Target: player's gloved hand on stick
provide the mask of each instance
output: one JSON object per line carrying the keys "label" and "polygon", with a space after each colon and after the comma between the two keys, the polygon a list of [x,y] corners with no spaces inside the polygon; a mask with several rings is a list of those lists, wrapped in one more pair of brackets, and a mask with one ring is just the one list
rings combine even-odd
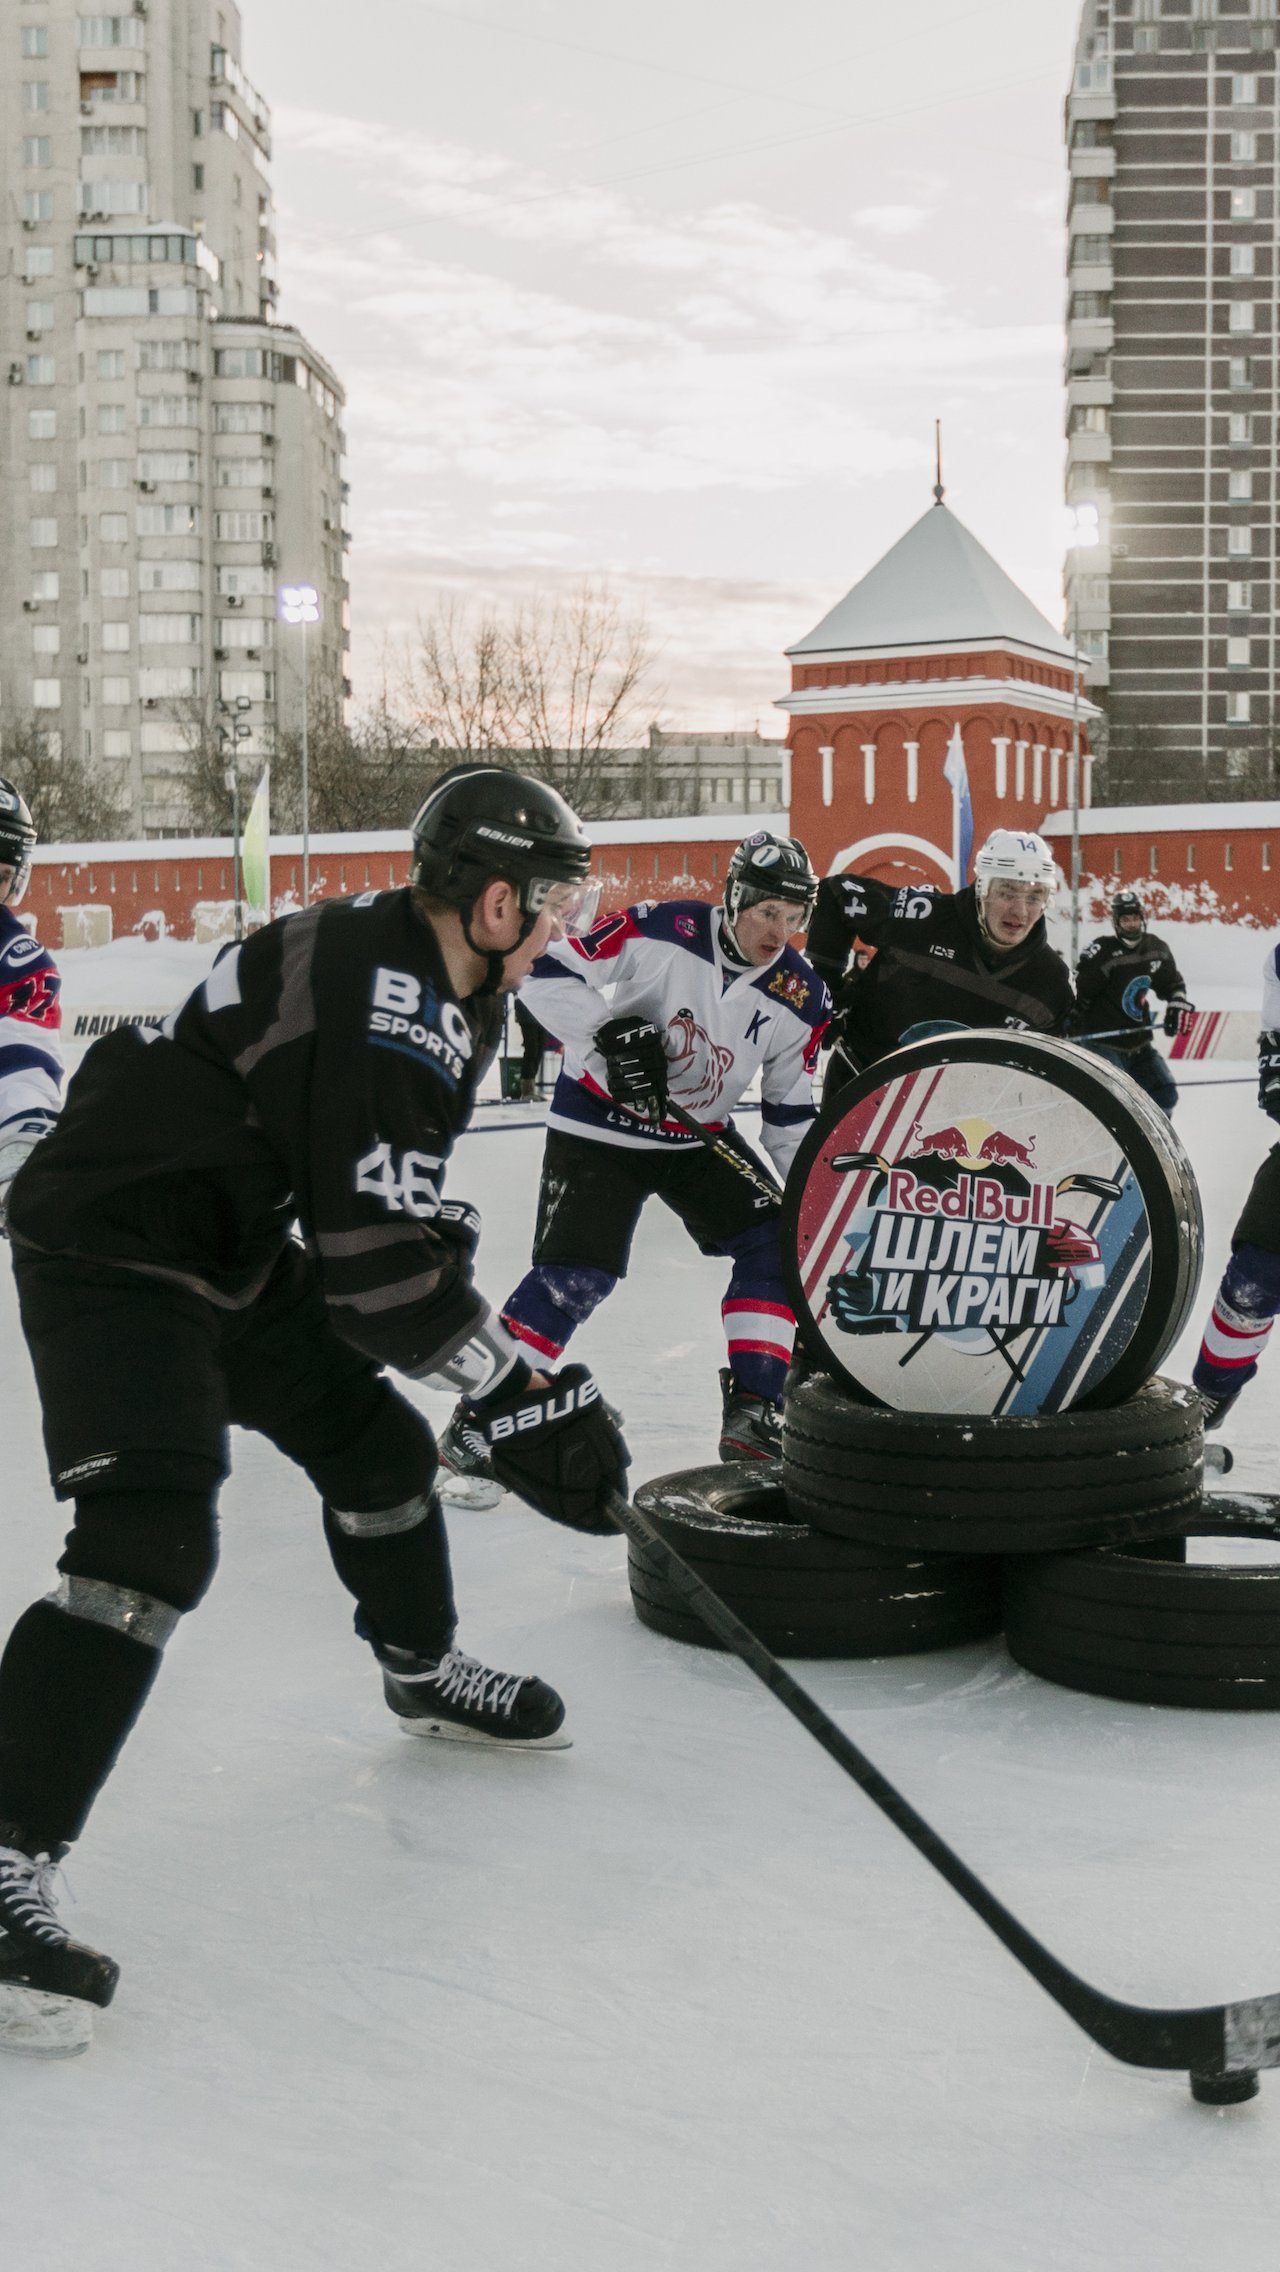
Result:
{"label": "player's gloved hand on stick", "polygon": [[624,1440],[607,1411],[594,1378],[583,1364],[570,1364],[551,1377],[546,1388],[529,1387],[476,1402],[475,1412],[484,1430],[495,1475],[502,1484],[551,1519],[581,1531],[607,1535],[617,1529],[603,1505],[609,1491],[624,1492],[629,1457]]}
{"label": "player's gloved hand on stick", "polygon": [[1262,1032],[1259,1038],[1259,1081],[1258,1102],[1261,1109],[1272,1119],[1280,1121],[1280,1030]]}
{"label": "player's gloved hand on stick", "polygon": [[481,1231],[481,1218],[477,1209],[469,1203],[460,1201],[444,1201],[432,1220],[432,1228],[461,1249],[469,1261],[474,1254]]}
{"label": "player's gloved hand on stick", "polygon": [[608,1021],[595,1032],[594,1045],[604,1059],[608,1092],[615,1102],[646,1114],[653,1124],[660,1123],[667,1098],[667,1060],[660,1032],[648,1019],[622,1016]]}
{"label": "player's gloved hand on stick", "polygon": [[1167,1036],[1174,1037],[1188,1033],[1195,1015],[1194,1005],[1184,996],[1175,995],[1169,1000],[1164,1013],[1164,1031]]}

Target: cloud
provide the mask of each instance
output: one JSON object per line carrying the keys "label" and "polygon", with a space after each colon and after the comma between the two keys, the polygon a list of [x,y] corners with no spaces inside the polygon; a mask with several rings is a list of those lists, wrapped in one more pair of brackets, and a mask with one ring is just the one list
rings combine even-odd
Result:
{"label": "cloud", "polygon": [[855,223],[863,229],[889,238],[913,233],[922,228],[930,216],[927,207],[903,203],[866,207],[855,211],[853,218]]}

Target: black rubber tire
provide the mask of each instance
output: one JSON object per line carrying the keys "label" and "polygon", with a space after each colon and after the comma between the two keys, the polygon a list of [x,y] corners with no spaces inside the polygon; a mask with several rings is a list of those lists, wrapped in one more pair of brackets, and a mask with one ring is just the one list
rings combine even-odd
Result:
{"label": "black rubber tire", "polygon": [[[1103,1550],[1006,1564],[1005,1593],[1006,1632],[1011,1655],[1025,1668],[1060,1685],[1121,1701],[1233,1711],[1280,1708],[1280,1560],[1272,1564],[1180,1564],[1140,1553]],[[1280,1543],[1280,1500],[1215,1494],[1205,1501],[1188,1533],[1200,1537],[1256,1537]]]}
{"label": "black rubber tire", "polygon": [[[989,1636],[1001,1627],[1000,1565],[997,1560],[905,1555],[816,1532],[787,1509],[778,1465],[705,1467],[662,1476],[636,1490],[635,1505],[653,1521],[661,1536],[774,1653],[787,1656],[872,1657],[937,1648]],[[721,1643],[660,1574],[652,1550],[629,1540],[628,1571],[634,1609],[640,1622],[674,1639],[718,1649]]]}
{"label": "black rubber tire", "polygon": [[787,1396],[783,1434],[783,1479],[789,1506],[820,1530],[902,1552],[1032,1554],[1165,1537],[1183,1531],[1201,1510],[1203,1440],[1200,1404],[1190,1389],[1161,1379],[1149,1382],[1122,1406],[1022,1417],[909,1414],[858,1404],[824,1374],[812,1374]]}
{"label": "black rubber tire", "polygon": [[[1060,1366],[1034,1388],[1042,1405],[1087,1407],[1113,1404],[1132,1394],[1158,1367],[1188,1320],[1195,1298],[1204,1249],[1199,1194],[1187,1156],[1169,1120],[1126,1073],[1078,1045],[1042,1036],[993,1030],[948,1033],[902,1046],[828,1096],[789,1173],[783,1207],[783,1259],[801,1343],[813,1361],[841,1381],[850,1399],[909,1412],[934,1400],[896,1365],[885,1369],[884,1352],[898,1337],[878,1331],[868,1340],[850,1327],[827,1329],[827,1261],[840,1216],[830,1179],[841,1150],[851,1163],[883,1097],[891,1128],[894,1096],[909,1098],[931,1072],[980,1085],[985,1074],[1015,1073],[1042,1085],[1045,1100],[1072,1098],[1116,1146],[1140,1195],[1147,1228],[1145,1291],[1137,1296],[1120,1253],[1112,1253],[1118,1299],[1110,1330],[1099,1344],[1097,1311],[1082,1307],[1074,1341],[1069,1312],[1056,1321],[1065,1329]],[[917,1166],[922,1154],[902,1150],[903,1131],[875,1139],[890,1144],[883,1164]],[[1000,1411],[1016,1393],[1024,1417],[1029,1390],[1006,1383],[999,1404],[988,1404],[989,1389],[974,1394],[984,1410]],[[946,1402],[958,1402],[955,1381]]]}

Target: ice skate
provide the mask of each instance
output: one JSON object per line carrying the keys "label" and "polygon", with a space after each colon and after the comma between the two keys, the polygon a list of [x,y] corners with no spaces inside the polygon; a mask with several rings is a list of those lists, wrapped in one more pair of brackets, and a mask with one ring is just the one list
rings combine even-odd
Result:
{"label": "ice skate", "polygon": [[498,1506],[504,1491],[494,1475],[483,1430],[464,1402],[460,1400],[438,1442],[440,1469],[438,1487],[440,1497],[446,1504],[482,1510]]}
{"label": "ice skate", "polygon": [[92,2037],[92,2009],[110,2004],[119,1976],[119,1967],[109,1958],[72,1940],[58,1919],[52,1900],[53,1862],[48,1854],[32,1857],[15,1845],[0,1845],[0,2051],[46,2057],[69,2057],[87,2049]]}
{"label": "ice skate", "polygon": [[719,1444],[719,1459],[725,1463],[781,1459],[781,1414],[778,1406],[742,1388],[729,1368],[720,1371],[723,1406],[722,1426]]}
{"label": "ice skate", "polygon": [[562,1699],[547,1684],[533,1676],[514,1676],[492,1670],[454,1648],[433,1664],[408,1652],[385,1646],[380,1651],[386,1700],[406,1733],[522,1750],[568,1748],[571,1739],[561,1732],[565,1711]]}

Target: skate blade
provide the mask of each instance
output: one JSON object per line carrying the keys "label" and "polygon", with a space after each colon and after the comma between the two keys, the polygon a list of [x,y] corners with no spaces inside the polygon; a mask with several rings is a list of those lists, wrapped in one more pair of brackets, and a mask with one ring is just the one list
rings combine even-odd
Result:
{"label": "skate blade", "polygon": [[482,1746],[508,1752],[548,1751],[571,1748],[572,1739],[560,1729],[543,1738],[522,1739],[498,1736],[448,1720],[425,1717],[410,1717],[397,1715],[400,1727],[410,1736],[433,1738]]}
{"label": "skate blade", "polygon": [[58,1995],[12,1984],[0,1985],[0,2052],[46,2058],[72,2057],[87,2050],[93,2037],[92,2006],[80,1998]]}
{"label": "skate blade", "polygon": [[439,1471],[437,1486],[439,1497],[445,1504],[478,1510],[487,1510],[496,1507],[504,1495],[503,1488],[495,1479],[460,1475],[442,1466]]}

